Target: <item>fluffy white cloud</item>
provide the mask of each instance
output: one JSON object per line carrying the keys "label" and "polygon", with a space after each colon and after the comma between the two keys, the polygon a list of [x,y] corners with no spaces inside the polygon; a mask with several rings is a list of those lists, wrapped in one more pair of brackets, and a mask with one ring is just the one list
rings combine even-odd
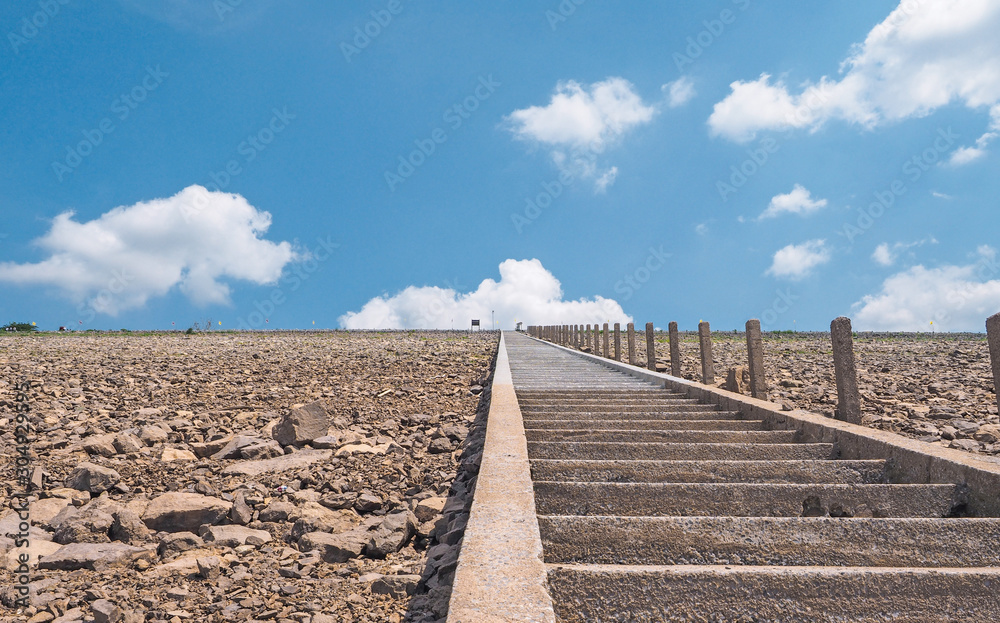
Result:
{"label": "fluffy white cloud", "polygon": [[223,279],[246,280],[260,285],[278,281],[286,264],[301,258],[288,242],[275,243],[260,238],[271,226],[271,215],[252,206],[240,195],[208,191],[200,186],[191,186],[171,197],[116,208],[91,221],[81,223],[75,220],[73,212],[66,212],[56,217],[49,232],[35,243],[50,255],[39,263],[0,263],[0,281],[23,285],[52,287],[84,308],[113,316],[124,310],[142,307],[152,297],[164,295],[176,285],[195,305],[229,303],[230,287]]}
{"label": "fluffy white cloud", "polygon": [[689,77],[682,77],[677,80],[663,85],[660,89],[667,95],[668,101],[668,105],[672,108],[680,107],[692,99],[697,94],[693,82]]}
{"label": "fluffy white cloud", "polygon": [[854,325],[861,330],[928,331],[933,320],[935,329],[942,331],[983,331],[986,318],[1000,311],[1000,266],[994,249],[984,246],[978,249],[975,263],[963,266],[950,265],[929,269],[919,264],[884,280],[880,293],[866,296],[853,305]]}
{"label": "fluffy white cloud", "polygon": [[809,275],[814,268],[830,261],[832,254],[826,246],[825,239],[807,241],[798,245],[789,245],[779,250],[775,253],[771,267],[764,273],[775,277],[793,280],[799,280]]}
{"label": "fluffy white cloud", "polygon": [[339,318],[340,326],[347,329],[404,329],[415,328],[444,329],[469,327],[471,319],[480,319],[487,329],[493,311],[501,329],[513,328],[515,321],[525,322],[525,326],[535,324],[557,324],[609,322],[633,322],[616,301],[598,296],[574,301],[564,301],[560,283],[537,259],[521,260],[507,259],[499,265],[500,281],[485,279],[474,292],[461,293],[449,288],[411,286],[392,296],[376,297],[367,302],[360,311],[347,313]]}
{"label": "fluffy white cloud", "polygon": [[883,266],[889,266],[893,264],[895,260],[895,257],[887,243],[882,243],[876,247],[876,248],[872,255],[872,259],[877,263]]}
{"label": "fluffy white cloud", "polygon": [[601,193],[613,180],[617,170],[613,167],[602,172],[597,163],[598,158],[608,146],[617,142],[631,129],[649,122],[656,112],[654,108],[645,104],[628,81],[619,77],[611,77],[604,81],[593,84],[588,88],[574,81],[560,82],[548,105],[531,107],[514,111],[505,119],[514,135],[520,139],[545,145],[551,148],[551,156],[558,167],[582,178],[597,179],[596,190]]}
{"label": "fluffy white cloud", "polygon": [[730,95],[716,105],[709,121],[711,133],[739,141],[751,140],[761,129],[818,128],[829,119],[838,119],[868,127],[903,119],[928,115],[936,109],[954,102],[976,109],[996,106],[1000,100],[1000,28],[1000,4],[993,0],[904,0],[885,20],[869,32],[866,38],[841,65],[840,80],[822,77],[818,83],[804,85],[796,95],[781,80],[772,83],[768,73],[753,81],[732,82]]}
{"label": "fluffy white cloud", "polygon": [[795,184],[791,193],[777,195],[772,198],[766,210],[760,215],[759,219],[773,218],[783,213],[806,215],[818,211],[827,205],[827,199],[818,199],[814,200],[811,196],[811,192],[799,184]]}
{"label": "fluffy white cloud", "polygon": [[901,252],[912,248],[921,246],[928,243],[933,244],[937,244],[937,239],[930,238],[909,243],[898,242],[891,245],[887,243],[882,243],[877,246],[872,255],[872,259],[877,263],[883,266],[890,266],[894,264]]}

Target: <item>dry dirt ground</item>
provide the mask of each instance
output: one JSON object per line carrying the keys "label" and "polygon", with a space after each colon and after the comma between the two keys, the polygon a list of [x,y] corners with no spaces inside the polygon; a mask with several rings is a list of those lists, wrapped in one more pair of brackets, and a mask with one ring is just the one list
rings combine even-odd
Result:
{"label": "dry dirt ground", "polygon": [[[497,333],[429,332],[297,332],[258,334],[52,334],[0,337],[0,563],[7,567],[0,582],[0,621],[116,623],[267,620],[293,622],[437,620],[443,614],[483,435],[490,371],[498,340]],[[31,606],[18,612],[18,517],[9,510],[25,487],[16,474],[17,385],[29,379],[31,548],[43,561],[30,575]]]}
{"label": "dry dirt ground", "polygon": [[[855,358],[861,393],[864,424],[951,448],[1000,456],[1000,423],[986,334],[888,334],[858,333],[854,339]],[[764,360],[770,399],[790,409],[803,409],[832,417],[837,402],[830,333],[799,333],[764,333]],[[717,386],[724,386],[730,368],[748,365],[745,333],[715,331],[712,335]],[[687,379],[701,381],[700,352],[697,332],[680,332],[682,375]],[[656,332],[657,366],[662,371],[669,369],[669,342],[666,332]],[[639,365],[646,365],[645,334],[637,331],[636,343]],[[622,343],[623,359],[627,359],[626,342],[623,331]]]}

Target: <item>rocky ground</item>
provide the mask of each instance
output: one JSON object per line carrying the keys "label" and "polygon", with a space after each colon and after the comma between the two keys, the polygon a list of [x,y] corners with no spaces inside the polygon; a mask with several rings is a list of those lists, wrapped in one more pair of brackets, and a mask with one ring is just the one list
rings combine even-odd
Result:
{"label": "rocky ground", "polygon": [[[9,569],[0,583],[0,621],[112,623],[269,620],[295,623],[433,621],[444,616],[459,542],[466,519],[484,434],[490,370],[498,335],[451,332],[336,333],[81,335],[0,336],[0,558]],[[8,510],[23,487],[16,477],[15,384],[30,379],[32,563],[30,607],[17,609],[18,517]]]}
{"label": "rocky ground", "polygon": [[[1000,455],[1000,424],[986,334],[886,334],[860,333],[854,338],[855,355],[862,400],[864,425],[895,432],[933,444],[978,453]],[[832,417],[836,403],[836,389],[829,333],[764,333],[765,366],[770,399],[789,409],[803,409]],[[713,336],[713,353],[718,386],[725,387],[729,370],[747,365],[747,351],[744,333],[714,331]],[[700,353],[697,332],[681,332],[682,377],[701,382]],[[669,367],[669,341],[665,331],[656,334],[658,370],[667,371]],[[639,365],[646,366],[645,333],[637,332],[636,343]],[[626,339],[622,333],[623,360],[627,360]]]}

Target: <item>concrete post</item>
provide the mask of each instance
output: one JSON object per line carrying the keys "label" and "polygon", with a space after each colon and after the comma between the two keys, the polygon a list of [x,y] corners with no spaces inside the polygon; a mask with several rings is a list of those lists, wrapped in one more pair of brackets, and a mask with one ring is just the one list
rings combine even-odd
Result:
{"label": "concrete post", "polygon": [[614,353],[614,359],[617,361],[621,361],[621,332],[620,323],[614,323],[614,344],[615,348]]}
{"label": "concrete post", "polygon": [[656,372],[656,367],[655,342],[654,335],[654,327],[652,322],[646,323],[645,332],[647,351],[647,369]]}
{"label": "concrete post", "polygon": [[600,356],[601,354],[600,343],[599,328],[599,324],[593,324],[593,354]]}
{"label": "concrete post", "polygon": [[861,408],[853,348],[853,341],[851,321],[848,317],[840,317],[831,322],[831,334],[838,400],[835,416],[838,419],[857,424],[861,424]]}
{"label": "concrete post", "polygon": [[588,323],[585,328],[584,335],[584,342],[586,347],[592,351],[591,340],[591,336],[590,334],[591,328]]}
{"label": "concrete post", "polygon": [[709,322],[703,321],[699,323],[699,337],[701,356],[701,360],[703,383],[707,385],[714,385],[715,379],[714,362],[712,352],[712,346],[710,328]]}
{"label": "concrete post", "polygon": [[680,344],[678,328],[677,322],[671,321],[668,326],[669,334],[670,361],[671,375],[678,378],[681,378],[681,367]]}
{"label": "concrete post", "polygon": [[610,337],[609,324],[604,322],[603,327],[603,354],[605,358],[611,358],[610,345]]}
{"label": "concrete post", "polygon": [[634,323],[627,323],[627,338],[628,358],[628,362],[631,366],[636,364],[635,351],[635,342]]}
{"label": "concrete post", "polygon": [[746,336],[748,352],[748,360],[750,379],[751,396],[762,400],[767,400],[767,387],[763,361],[763,352],[761,332],[761,327],[759,319],[751,319],[746,322]]}
{"label": "concrete post", "polygon": [[1000,409],[1000,313],[991,316],[986,322],[989,348],[991,357],[994,382],[994,390],[998,405],[998,409]]}

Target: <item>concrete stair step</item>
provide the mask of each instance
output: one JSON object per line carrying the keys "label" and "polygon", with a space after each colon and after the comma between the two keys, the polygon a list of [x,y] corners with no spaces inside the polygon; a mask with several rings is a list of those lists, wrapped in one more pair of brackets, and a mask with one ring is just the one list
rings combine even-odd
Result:
{"label": "concrete stair step", "polygon": [[555,429],[592,430],[596,427],[605,430],[661,430],[665,431],[692,430],[758,431],[762,429],[763,422],[759,420],[707,419],[696,420],[662,419],[622,419],[618,420],[604,419],[597,420],[591,419],[532,419],[525,421],[525,426],[530,429],[540,430]]}
{"label": "concrete stair step", "polygon": [[668,565],[769,565],[802,566],[944,567],[973,567],[1000,566],[1000,519],[850,518],[804,517],[605,517],[539,516],[539,523],[546,562],[557,563]]}
{"label": "concrete stair step", "polygon": [[687,483],[710,482],[765,482],[799,484],[813,483],[876,484],[885,483],[885,460],[850,461],[846,460],[726,461],[707,460],[699,461],[660,461],[570,460],[532,459],[531,464],[532,479],[536,481],[599,482],[658,482]]}
{"label": "concrete stair step", "polygon": [[833,444],[823,443],[776,444],[670,443],[580,442],[534,442],[528,441],[529,459],[625,460],[793,460],[830,459],[833,453]]}
{"label": "concrete stair step", "polygon": [[866,511],[877,517],[916,517],[937,518],[949,516],[964,504],[961,487],[948,484],[822,484],[734,483],[583,483],[535,481],[534,486],[537,513],[541,515],[616,516],[721,516],[744,517],[794,517],[843,513],[856,516]]}
{"label": "concrete stair step", "polygon": [[849,621],[860,623],[893,621],[980,622],[1000,620],[1000,568],[927,569],[908,568],[689,566],[549,565],[547,576],[559,622],[653,621],[804,621],[829,623]]}
{"label": "concrete stair step", "polygon": [[737,411],[715,411],[705,410],[703,411],[684,411],[651,413],[641,412],[612,412],[596,413],[563,411],[557,412],[522,412],[522,417],[525,424],[538,420],[588,420],[592,421],[617,420],[660,420],[664,421],[673,420],[742,420],[742,415]]}
{"label": "concrete stair step", "polygon": [[656,400],[660,401],[681,400],[690,400],[685,394],[653,388],[647,391],[631,389],[627,390],[587,390],[579,391],[543,390],[529,390],[519,389],[515,392],[519,400],[579,400],[602,399],[614,399],[619,398],[635,400]]}
{"label": "concrete stair step", "polygon": [[601,430],[603,423],[595,423],[596,430],[556,429],[525,429],[527,441],[570,442],[613,442],[670,444],[683,443],[789,444],[795,442],[796,431],[738,431],[716,430]]}
{"label": "concrete stair step", "polygon": [[594,414],[624,412],[653,414],[687,412],[711,412],[720,410],[714,405],[693,403],[675,404],[659,406],[641,406],[631,407],[627,405],[620,406],[612,404],[584,406],[575,407],[561,403],[541,404],[533,406],[519,405],[523,413],[528,415],[539,413],[557,413],[562,412]]}
{"label": "concrete stair step", "polygon": [[540,405],[546,405],[557,404],[571,406],[602,406],[606,405],[627,406],[647,406],[654,407],[662,405],[691,404],[698,404],[697,400],[688,398],[656,399],[637,399],[622,397],[606,397],[583,400],[584,399],[534,398],[526,398],[518,397],[519,405],[523,407],[532,407]]}

